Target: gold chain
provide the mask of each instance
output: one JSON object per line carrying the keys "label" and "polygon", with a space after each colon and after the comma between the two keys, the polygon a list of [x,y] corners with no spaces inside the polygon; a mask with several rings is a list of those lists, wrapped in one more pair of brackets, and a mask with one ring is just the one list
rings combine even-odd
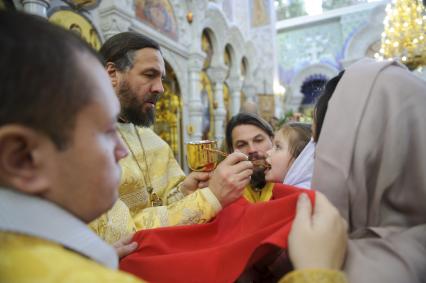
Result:
{"label": "gold chain", "polygon": [[143,153],[143,157],[146,169],[146,175],[135,154],[124,134],[122,133],[120,129],[118,129],[119,132],[122,138],[126,144],[130,152],[140,171],[143,177],[144,182],[147,190],[150,195],[151,201],[151,205],[154,206],[161,206],[162,202],[161,198],[159,198],[157,194],[153,192],[153,189],[148,167],[148,163],[147,161],[145,147],[144,149],[143,143],[138,130],[137,129],[135,125],[133,125],[134,130],[138,138],[139,142],[141,148]]}

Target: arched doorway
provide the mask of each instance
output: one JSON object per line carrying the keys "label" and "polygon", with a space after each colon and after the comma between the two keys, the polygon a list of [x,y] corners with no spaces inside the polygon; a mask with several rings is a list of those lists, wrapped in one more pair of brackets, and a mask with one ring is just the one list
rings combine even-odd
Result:
{"label": "arched doorway", "polygon": [[224,63],[227,69],[227,73],[223,84],[223,93],[224,107],[226,111],[226,117],[225,124],[228,122],[231,117],[231,103],[230,98],[229,87],[227,83],[226,82],[229,78],[231,71],[232,65],[233,63],[231,53],[231,47],[228,43],[225,48],[224,55]]}
{"label": "arched doorway", "polygon": [[75,33],[81,37],[92,46],[95,50],[99,50],[101,46],[101,42],[100,37],[96,29],[89,19],[82,15],[70,9],[70,7],[62,6],[61,7],[55,8],[49,11],[49,21],[53,23],[63,27]]}
{"label": "arched doorway", "polygon": [[163,82],[164,89],[164,93],[156,104],[156,118],[154,126],[154,131],[165,141],[169,144],[177,160],[183,165],[183,156],[180,155],[183,151],[182,140],[182,111],[180,95],[181,96],[179,84],[174,71],[166,61],[166,76]]}
{"label": "arched doorway", "polygon": [[321,74],[315,74],[306,78],[304,82],[302,84],[300,91],[303,95],[303,98],[301,103],[301,107],[300,111],[304,113],[306,113],[306,111],[310,111],[313,107],[317,99],[321,93],[327,81],[327,77]]}
{"label": "arched doorway", "polygon": [[206,53],[206,57],[203,64],[203,68],[201,72],[201,102],[203,107],[202,122],[202,139],[206,139],[213,140],[215,135],[214,130],[214,97],[212,85],[211,81],[207,73],[207,69],[210,67],[213,54],[213,48],[211,40],[208,29],[205,29],[202,34],[202,50]]}
{"label": "arched doorway", "polygon": [[[241,77],[244,82],[245,79],[247,74],[248,64],[246,57],[243,57],[240,64]],[[244,104],[246,100],[246,96],[243,90],[241,90],[240,106],[240,110]]]}

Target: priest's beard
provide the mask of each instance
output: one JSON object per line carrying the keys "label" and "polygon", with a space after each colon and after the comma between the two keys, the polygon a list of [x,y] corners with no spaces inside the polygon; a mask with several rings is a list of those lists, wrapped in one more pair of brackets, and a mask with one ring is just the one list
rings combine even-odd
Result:
{"label": "priest's beard", "polygon": [[158,94],[148,93],[144,95],[142,102],[131,89],[127,81],[123,81],[120,85],[118,92],[118,94],[121,106],[121,116],[125,121],[130,122],[138,126],[147,127],[151,126],[155,120],[155,108],[144,108],[144,103],[147,101],[158,101]]}
{"label": "priest's beard", "polygon": [[250,183],[252,187],[258,189],[258,190],[263,188],[266,184],[265,175],[265,168],[263,167],[256,167],[256,165],[253,169],[253,173],[251,177]]}
{"label": "priest's beard", "polygon": [[[251,177],[250,184],[253,188],[257,190],[257,191],[262,189],[266,184],[265,175],[265,167],[263,166],[254,166],[253,169],[253,173]],[[253,152],[248,154],[248,159],[251,161],[255,161],[259,160],[261,161],[265,161],[265,156],[261,155],[260,156],[258,152]]]}

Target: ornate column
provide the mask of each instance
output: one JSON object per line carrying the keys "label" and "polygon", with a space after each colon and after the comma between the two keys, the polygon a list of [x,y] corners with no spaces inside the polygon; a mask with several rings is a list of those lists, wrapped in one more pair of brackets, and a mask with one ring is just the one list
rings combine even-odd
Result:
{"label": "ornate column", "polygon": [[235,115],[239,112],[241,103],[241,91],[243,83],[243,80],[239,77],[235,77],[233,78],[229,78],[228,80],[228,84],[230,92],[231,100],[231,116]]}
{"label": "ornate column", "polygon": [[212,81],[214,89],[214,105],[215,111],[214,109],[215,129],[215,138],[219,146],[220,146],[225,136],[224,131],[226,112],[224,107],[223,94],[223,85],[226,75],[227,70],[225,66],[211,66],[207,71],[209,77]]}
{"label": "ornate column", "polygon": [[21,0],[21,2],[23,6],[23,10],[24,12],[40,16],[44,18],[47,18],[47,8],[48,8],[50,4],[50,0]]}
{"label": "ornate column", "polygon": [[201,140],[202,136],[202,108],[200,90],[200,75],[205,55],[197,52],[198,53],[191,53],[189,57],[189,98],[188,102],[189,120],[189,124],[186,129],[190,140],[192,141]]}
{"label": "ornate column", "polygon": [[128,31],[131,25],[132,19],[136,16],[133,7],[133,0],[102,0],[99,9],[100,26],[105,40],[118,33]]}
{"label": "ornate column", "polygon": [[188,59],[188,77],[189,81],[188,94],[188,103],[187,107],[188,113],[188,123],[185,130],[187,131],[189,141],[194,141],[201,140],[202,136],[202,126],[203,106],[201,102],[201,78],[200,76],[206,55],[201,48],[201,38],[205,14],[209,1],[205,0],[185,0],[187,8],[187,12],[192,14],[192,21],[189,25],[189,38],[191,38],[188,48],[190,53]]}
{"label": "ornate column", "polygon": [[253,83],[247,82],[246,82],[243,87],[243,90],[245,94],[246,98],[246,100],[252,102],[256,102],[256,87]]}

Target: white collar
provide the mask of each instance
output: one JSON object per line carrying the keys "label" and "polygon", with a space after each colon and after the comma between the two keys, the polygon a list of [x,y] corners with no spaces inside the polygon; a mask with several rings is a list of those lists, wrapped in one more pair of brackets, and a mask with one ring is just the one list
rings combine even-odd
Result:
{"label": "white collar", "polygon": [[0,188],[0,230],[20,233],[45,239],[59,244],[67,248],[83,255],[107,267],[116,269],[118,266],[118,258],[116,253],[113,248],[103,241],[87,227],[87,225],[68,212],[53,203],[37,197],[27,195],[8,189]]}

